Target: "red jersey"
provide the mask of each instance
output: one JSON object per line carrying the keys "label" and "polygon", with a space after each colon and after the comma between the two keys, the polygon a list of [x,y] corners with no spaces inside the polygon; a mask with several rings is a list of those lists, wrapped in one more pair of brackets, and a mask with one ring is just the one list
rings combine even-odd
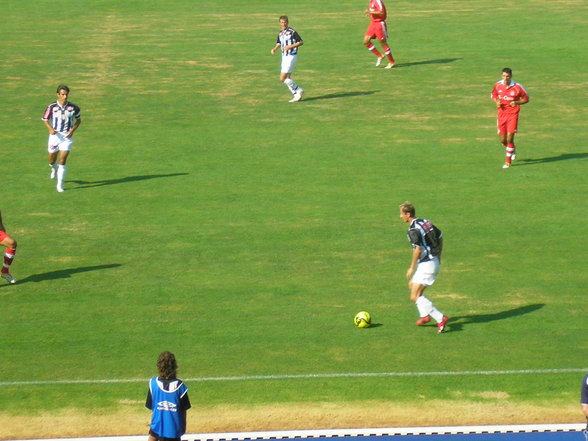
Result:
{"label": "red jersey", "polygon": [[518,101],[522,99],[528,100],[528,94],[522,85],[513,81],[509,85],[505,85],[502,81],[498,81],[495,85],[490,96],[493,100],[500,99],[500,106],[499,110],[503,112],[512,114],[520,112],[520,106],[511,107],[510,104],[513,101]]}
{"label": "red jersey", "polygon": [[374,11],[379,13],[382,12],[384,13],[381,15],[376,15],[372,13],[371,14],[371,18],[372,22],[378,22],[385,21],[387,17],[386,8],[382,0],[370,0],[368,9],[370,10],[368,11]]}

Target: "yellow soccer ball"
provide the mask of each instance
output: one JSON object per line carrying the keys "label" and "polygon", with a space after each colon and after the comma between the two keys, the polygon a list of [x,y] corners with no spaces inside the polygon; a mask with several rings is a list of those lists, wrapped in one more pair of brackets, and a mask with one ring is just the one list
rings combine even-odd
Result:
{"label": "yellow soccer ball", "polygon": [[371,317],[369,313],[365,311],[361,311],[356,314],[354,318],[354,322],[357,327],[361,328],[365,328],[370,327],[371,323]]}

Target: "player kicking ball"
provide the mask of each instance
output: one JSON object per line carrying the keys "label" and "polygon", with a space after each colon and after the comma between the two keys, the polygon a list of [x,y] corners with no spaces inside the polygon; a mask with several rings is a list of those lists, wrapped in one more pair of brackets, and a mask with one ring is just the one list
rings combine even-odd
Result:
{"label": "player kicking ball", "polygon": [[419,313],[419,318],[415,324],[420,327],[431,321],[431,316],[437,323],[438,333],[445,331],[449,318],[437,309],[433,304],[424,294],[426,288],[434,284],[439,271],[443,244],[442,232],[427,219],[417,218],[414,205],[407,201],[400,205],[400,218],[409,225],[407,236],[412,247],[411,264],[405,275],[409,281],[410,298],[415,304]]}

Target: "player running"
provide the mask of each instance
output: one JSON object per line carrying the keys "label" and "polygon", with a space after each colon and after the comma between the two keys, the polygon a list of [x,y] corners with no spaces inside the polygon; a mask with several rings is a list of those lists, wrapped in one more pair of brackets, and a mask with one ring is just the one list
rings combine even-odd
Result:
{"label": "player running", "polygon": [[271,50],[272,56],[279,49],[281,49],[282,55],[280,75],[280,81],[288,87],[293,96],[289,102],[296,102],[301,100],[304,93],[304,91],[291,77],[297,61],[299,47],[303,45],[303,41],[298,33],[293,28],[289,27],[289,21],[287,16],[281,16],[279,19],[281,30],[278,35],[276,44]]}
{"label": "player running", "polygon": [[[387,56],[388,62],[388,65],[384,68],[389,69],[395,66],[395,61],[392,55],[391,50],[387,42],[388,35],[386,21],[387,15],[386,8],[382,0],[370,0],[368,9],[364,11],[366,16],[371,17],[371,21],[363,39],[363,43],[377,58],[376,67],[380,66],[383,59]],[[384,55],[376,49],[375,45],[370,41],[375,38],[379,40],[384,52]]]}
{"label": "player running", "polygon": [[[64,191],[63,184],[65,179],[66,169],[66,162],[73,145],[73,135],[80,125],[81,121],[80,108],[76,105],[68,101],[70,89],[64,85],[59,85],[57,89],[57,100],[48,106],[43,115],[42,120],[49,132],[48,144],[49,164],[51,168],[50,178],[53,179],[57,178],[56,188],[59,193]],[[58,157],[59,152],[59,163],[57,169],[54,167]]]}
{"label": "player running", "polygon": [[516,149],[514,141],[515,133],[517,134],[520,106],[529,102],[529,97],[526,91],[522,85],[512,80],[512,71],[509,67],[502,70],[502,79],[496,83],[491,93],[491,99],[496,103],[497,109],[497,129],[500,140],[506,151],[506,159],[503,168],[509,168],[516,157]]}

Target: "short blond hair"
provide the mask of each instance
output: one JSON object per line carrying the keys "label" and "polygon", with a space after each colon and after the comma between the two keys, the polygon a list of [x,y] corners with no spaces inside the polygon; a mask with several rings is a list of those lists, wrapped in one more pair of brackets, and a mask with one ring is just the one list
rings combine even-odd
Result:
{"label": "short blond hair", "polygon": [[406,201],[399,206],[400,210],[404,213],[409,213],[413,218],[415,215],[416,211],[414,206],[410,201]]}

